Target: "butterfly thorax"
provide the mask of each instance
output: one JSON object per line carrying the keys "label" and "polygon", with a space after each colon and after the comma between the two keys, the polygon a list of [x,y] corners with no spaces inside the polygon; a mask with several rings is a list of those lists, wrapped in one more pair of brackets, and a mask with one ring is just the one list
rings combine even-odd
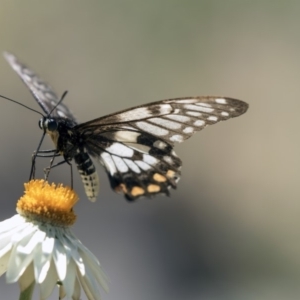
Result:
{"label": "butterfly thorax", "polygon": [[40,128],[44,130],[51,138],[58,152],[63,155],[66,160],[71,160],[78,152],[83,150],[82,143],[80,136],[76,130],[74,130],[75,122],[69,119],[63,118],[59,118],[55,117],[55,118],[44,117],[44,118],[40,120],[39,124]]}

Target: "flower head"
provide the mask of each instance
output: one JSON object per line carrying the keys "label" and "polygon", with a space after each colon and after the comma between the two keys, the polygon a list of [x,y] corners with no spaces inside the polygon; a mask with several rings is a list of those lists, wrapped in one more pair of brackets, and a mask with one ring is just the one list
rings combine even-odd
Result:
{"label": "flower head", "polygon": [[102,270],[98,260],[76,237],[68,227],[75,222],[76,218],[72,208],[79,198],[70,188],[48,184],[42,180],[33,180],[25,185],[25,193],[17,203],[17,215],[0,223],[0,277],[5,271],[8,284],[18,281],[22,292],[34,282],[39,286],[41,299],[45,299],[50,296],[55,286],[59,286],[60,299],[66,296],[75,300],[80,298],[81,286],[89,299],[100,299],[99,286],[103,287],[108,292],[107,278]]}

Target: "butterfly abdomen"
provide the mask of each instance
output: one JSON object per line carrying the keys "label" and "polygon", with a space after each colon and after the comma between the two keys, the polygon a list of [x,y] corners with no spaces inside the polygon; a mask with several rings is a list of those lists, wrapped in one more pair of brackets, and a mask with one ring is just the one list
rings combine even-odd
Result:
{"label": "butterfly abdomen", "polygon": [[79,172],[83,182],[86,194],[91,201],[93,202],[95,201],[99,191],[99,182],[98,175],[96,171],[95,167],[88,153],[84,151],[81,151],[75,155],[74,158],[75,161]]}

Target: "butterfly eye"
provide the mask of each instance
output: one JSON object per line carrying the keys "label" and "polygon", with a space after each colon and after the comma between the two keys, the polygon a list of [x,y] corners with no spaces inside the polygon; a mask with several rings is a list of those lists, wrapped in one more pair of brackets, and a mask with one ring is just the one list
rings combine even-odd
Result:
{"label": "butterfly eye", "polygon": [[57,122],[53,119],[47,119],[44,124],[44,125],[48,131],[53,131],[57,130],[58,126]]}

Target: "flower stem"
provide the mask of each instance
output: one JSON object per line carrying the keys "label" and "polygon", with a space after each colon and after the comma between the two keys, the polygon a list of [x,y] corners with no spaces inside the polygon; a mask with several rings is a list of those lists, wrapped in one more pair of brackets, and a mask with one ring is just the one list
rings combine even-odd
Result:
{"label": "flower stem", "polygon": [[21,292],[19,299],[20,300],[31,300],[32,298],[33,290],[34,292],[35,281],[34,281],[28,286],[25,290]]}

